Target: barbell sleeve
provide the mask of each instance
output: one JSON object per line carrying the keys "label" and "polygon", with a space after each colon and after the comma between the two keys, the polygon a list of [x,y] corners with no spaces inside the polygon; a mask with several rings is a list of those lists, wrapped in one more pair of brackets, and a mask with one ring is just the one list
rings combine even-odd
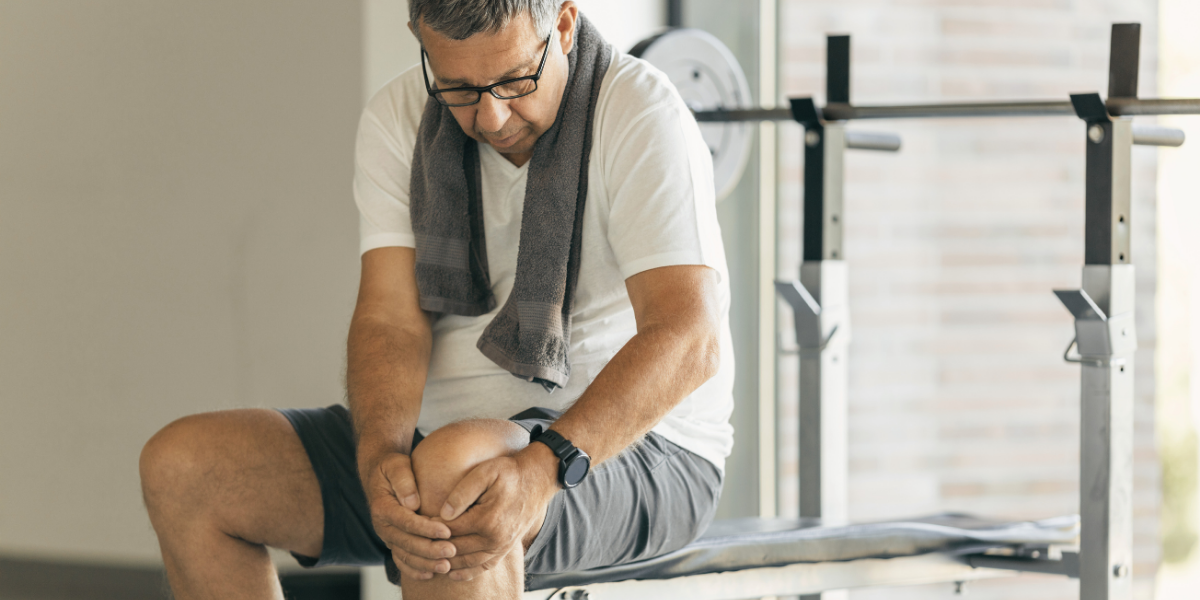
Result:
{"label": "barbell sleeve", "polygon": [[1138,145],[1163,146],[1170,147],[1179,147],[1185,142],[1185,132],[1179,129],[1165,127],[1144,125],[1134,125],[1132,129],[1133,144]]}
{"label": "barbell sleeve", "polygon": [[845,135],[846,147],[852,149],[897,152],[901,148],[902,138],[897,134],[889,133],[846,130]]}

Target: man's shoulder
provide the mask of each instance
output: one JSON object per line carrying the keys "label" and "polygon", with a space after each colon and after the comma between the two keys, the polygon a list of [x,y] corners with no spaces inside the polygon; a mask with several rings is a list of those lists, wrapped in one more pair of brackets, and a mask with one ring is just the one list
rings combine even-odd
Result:
{"label": "man's shoulder", "polygon": [[373,94],[364,108],[363,117],[373,119],[381,126],[396,133],[408,133],[414,137],[428,98],[419,62],[396,76]]}
{"label": "man's shoulder", "polygon": [[656,109],[684,108],[682,102],[675,87],[664,73],[645,60],[623,53],[616,53],[606,76],[602,96],[603,107],[606,117],[611,118],[611,124],[615,125],[636,118]]}

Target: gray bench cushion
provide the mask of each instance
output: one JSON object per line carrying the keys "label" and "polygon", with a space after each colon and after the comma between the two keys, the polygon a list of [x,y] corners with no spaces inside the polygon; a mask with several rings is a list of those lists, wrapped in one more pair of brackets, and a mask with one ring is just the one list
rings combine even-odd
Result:
{"label": "gray bench cushion", "polygon": [[571,573],[527,575],[526,590],[548,589],[634,579],[667,579],[685,576],[793,564],[907,556],[936,552],[967,553],[1004,546],[1073,544],[1079,534],[1079,520],[1076,515],[1033,522],[1005,522],[958,514],[941,514],[902,521],[824,526],[812,519],[760,519],[752,518],[717,521],[695,542],[677,551],[649,560]]}

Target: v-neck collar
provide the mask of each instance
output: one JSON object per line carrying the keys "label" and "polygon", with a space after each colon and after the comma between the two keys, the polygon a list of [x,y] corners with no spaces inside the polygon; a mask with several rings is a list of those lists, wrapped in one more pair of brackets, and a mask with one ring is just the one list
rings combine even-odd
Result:
{"label": "v-neck collar", "polygon": [[519,167],[515,165],[502,155],[502,154],[489,144],[482,142],[477,142],[481,150],[481,154],[487,154],[492,162],[499,164],[507,175],[514,176],[528,169],[529,164],[532,162],[532,158],[528,161]]}

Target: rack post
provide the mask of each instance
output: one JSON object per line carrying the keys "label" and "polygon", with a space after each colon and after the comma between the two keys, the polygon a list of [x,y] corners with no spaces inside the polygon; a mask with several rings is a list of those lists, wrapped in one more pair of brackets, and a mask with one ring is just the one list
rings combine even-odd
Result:
{"label": "rack post", "polygon": [[[1080,600],[1126,600],[1132,597],[1132,543],[1134,355],[1136,348],[1135,311],[1135,274],[1130,251],[1132,126],[1129,118],[1111,118],[1099,94],[1080,94],[1071,96],[1075,112],[1086,124],[1085,264],[1082,272],[1082,291],[1058,293],[1075,317],[1077,356],[1064,358],[1081,364],[1081,448],[1080,481],[1081,544],[1080,553]],[[1115,24],[1112,31],[1109,98],[1136,98],[1139,26],[1135,24]]]}
{"label": "rack post", "polygon": [[[799,441],[800,517],[818,518],[827,523],[843,521],[847,518],[847,399],[848,385],[847,354],[850,332],[847,271],[843,248],[843,157],[847,146],[844,122],[824,122],[811,98],[792,99],[792,116],[805,127],[803,259],[799,281],[777,281],[778,290],[794,309],[800,363],[799,384]],[[827,90],[830,101],[849,102],[849,36],[828,37]],[[821,594],[802,596],[806,600],[820,599]]]}

